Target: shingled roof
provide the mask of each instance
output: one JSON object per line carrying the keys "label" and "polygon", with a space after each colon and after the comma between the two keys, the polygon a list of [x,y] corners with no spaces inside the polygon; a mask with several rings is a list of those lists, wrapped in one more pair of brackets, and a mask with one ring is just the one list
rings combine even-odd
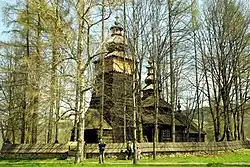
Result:
{"label": "shingled roof", "polygon": [[[86,113],[85,118],[85,129],[99,129],[100,127],[100,115],[97,109],[89,108]],[[106,129],[111,130],[112,128],[106,121],[104,118],[103,123],[103,129]]]}
{"label": "shingled roof", "polygon": [[[184,114],[177,112],[175,115],[176,119],[180,120],[183,124],[187,124],[188,117]],[[190,130],[189,129],[190,132],[188,133],[198,133],[198,126],[193,122],[195,121],[191,121]],[[205,131],[201,131],[202,134],[206,134],[206,132]]]}
{"label": "shingled roof", "polygon": [[[153,107],[154,105],[154,96],[148,96],[146,99],[142,100],[142,107],[145,107],[143,108],[148,107]],[[162,108],[166,108],[170,109],[171,107],[169,103],[168,103],[164,100],[160,98],[159,101],[159,107]]]}
{"label": "shingled roof", "polygon": [[[158,117],[158,124],[169,125],[173,124],[172,123],[171,119],[171,115],[169,114],[159,114]],[[155,116],[152,114],[144,114],[143,113],[142,118],[143,123],[148,124],[155,124]],[[176,118],[175,123],[176,125],[181,126],[185,126],[184,124],[177,119]]]}

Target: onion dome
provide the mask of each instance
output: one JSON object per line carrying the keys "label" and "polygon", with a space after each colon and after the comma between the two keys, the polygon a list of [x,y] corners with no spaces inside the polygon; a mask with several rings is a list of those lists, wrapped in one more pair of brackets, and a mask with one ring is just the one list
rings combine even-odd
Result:
{"label": "onion dome", "polygon": [[108,52],[112,52],[116,51],[121,52],[125,51],[125,48],[127,45],[124,39],[122,31],[123,31],[123,27],[121,25],[118,21],[118,17],[116,17],[116,22],[115,20],[113,27],[112,25],[110,29],[112,33],[110,38],[107,40],[106,45],[105,45]]}

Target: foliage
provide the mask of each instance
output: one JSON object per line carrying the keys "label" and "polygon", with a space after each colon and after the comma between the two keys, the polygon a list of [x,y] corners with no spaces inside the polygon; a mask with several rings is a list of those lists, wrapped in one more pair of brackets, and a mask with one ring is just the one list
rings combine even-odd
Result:
{"label": "foliage", "polygon": [[[6,5],[4,10],[6,24],[10,26],[9,39],[5,44],[1,42],[0,59],[1,70],[0,119],[0,128],[3,141],[9,140],[13,143],[60,142],[69,140],[71,131],[76,134],[77,130],[84,131],[84,115],[89,102],[89,90],[95,90],[93,60],[99,59],[105,42],[106,31],[110,25],[107,19],[119,14],[123,7],[124,39],[128,40],[128,48],[127,52],[134,60],[134,84],[133,91],[135,115],[140,127],[134,128],[139,130],[139,141],[143,139],[141,120],[142,113],[141,98],[146,61],[153,57],[155,74],[154,87],[157,97],[171,102],[172,114],[172,130],[174,135],[174,113],[178,100],[180,100],[190,123],[194,119],[202,117],[202,121],[197,119],[201,129],[208,129],[209,140],[244,140],[247,123],[244,119],[248,113],[250,80],[249,51],[250,38],[249,33],[249,14],[245,5],[235,0],[210,0],[202,5],[207,6],[200,11],[193,5],[195,1],[171,0],[152,1],[132,0],[128,1],[116,0],[111,1],[81,0],[19,0],[13,5]],[[205,106],[209,106],[209,112],[199,109]],[[125,118],[124,124],[126,128],[126,111],[124,111]],[[159,105],[155,105],[155,111],[158,110]],[[106,95],[102,92],[102,100]],[[197,45],[192,39],[197,39]],[[161,88],[162,94],[157,94]],[[152,102],[157,103],[156,97]],[[127,108],[124,101],[124,110]],[[194,78],[199,79],[195,83]],[[81,137],[81,142],[85,141]],[[125,89],[121,92],[126,93]],[[157,113],[155,117],[157,121]]]}

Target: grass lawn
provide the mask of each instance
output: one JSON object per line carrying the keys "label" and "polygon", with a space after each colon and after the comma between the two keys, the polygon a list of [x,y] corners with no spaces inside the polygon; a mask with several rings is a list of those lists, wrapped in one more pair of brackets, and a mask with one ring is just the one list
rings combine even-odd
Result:
{"label": "grass lawn", "polygon": [[[21,163],[17,164],[0,164],[1,167],[164,167],[162,166],[171,167],[194,167],[194,166],[195,165],[180,165],[181,164],[171,165],[163,165],[141,164],[134,165],[132,164],[75,164],[71,163],[67,164],[65,163],[61,164],[55,163]],[[227,165],[219,164],[220,163],[216,164],[200,165],[196,165],[198,167],[247,167],[247,165]]]}
{"label": "grass lawn", "polygon": [[[207,154],[196,155],[184,154],[180,154],[165,156],[158,156],[156,161],[149,157],[145,157],[137,162],[140,164],[134,165],[132,164],[132,160],[117,160],[110,158],[106,158],[106,164],[98,164],[98,159],[89,159],[85,160],[83,164],[74,164],[73,159],[65,160],[58,160],[54,159],[50,160],[0,160],[0,167],[150,167],[163,166],[174,167],[183,166],[187,167],[196,166],[201,166],[218,167],[220,166],[225,167],[230,166],[230,167],[234,166],[238,163],[250,163],[250,150],[240,150],[232,152],[219,152],[215,154],[211,155]],[[233,164],[229,164],[223,165],[223,163],[235,163]],[[246,165],[240,165],[243,166],[248,166]]]}
{"label": "grass lawn", "polygon": [[[192,155],[178,154],[174,156],[168,156],[160,157],[155,161],[160,162],[167,162],[172,163],[170,162],[177,163],[188,163],[192,162],[201,163],[231,163],[242,162],[246,162],[250,163],[250,149],[241,149],[243,150],[238,150],[233,152],[231,151],[222,152],[218,152],[214,154],[210,154]],[[154,161],[151,159],[143,159],[142,162],[149,162]]]}

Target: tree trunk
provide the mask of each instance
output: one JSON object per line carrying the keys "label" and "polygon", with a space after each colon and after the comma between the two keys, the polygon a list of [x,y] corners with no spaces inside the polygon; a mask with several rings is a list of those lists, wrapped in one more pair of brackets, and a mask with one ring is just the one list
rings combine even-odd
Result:
{"label": "tree trunk", "polygon": [[33,81],[35,86],[34,89],[35,94],[33,98],[33,103],[32,120],[32,143],[36,143],[37,141],[38,116],[39,108],[39,107],[40,88],[39,87],[40,81],[41,75],[40,77],[41,55],[41,49],[42,51],[41,44],[41,18],[39,12],[37,15],[38,22],[37,25],[36,36],[37,44],[36,49],[37,53],[36,57],[35,68],[36,72],[34,77],[34,81]]}
{"label": "tree trunk", "polygon": [[192,6],[192,20],[193,36],[194,53],[195,55],[195,75],[196,91],[196,107],[198,119],[198,142],[202,141],[201,140],[201,136],[200,115],[199,98],[199,89],[198,72],[198,60],[197,56],[196,39],[196,26],[197,28],[196,21],[196,17],[195,13],[196,5],[196,0],[193,0],[192,4],[191,8]]}
{"label": "tree trunk", "polygon": [[52,68],[51,77],[50,94],[50,104],[49,117],[48,128],[48,132],[47,143],[51,143],[52,141],[52,136],[53,124],[54,122],[53,117],[55,109],[56,92],[57,86],[57,68],[58,56],[57,49],[55,45],[56,45],[56,38],[54,35],[53,40],[52,48],[53,46],[52,53]]}
{"label": "tree trunk", "polygon": [[[77,75],[78,73],[77,79],[77,83],[78,87],[76,87],[77,91],[79,94],[79,109],[75,111],[77,112],[74,114],[76,114],[78,118],[77,127],[78,136],[77,141],[77,145],[75,159],[75,163],[79,163],[83,161],[84,140],[84,130],[85,132],[84,125],[85,108],[84,83],[84,69],[85,69],[82,56],[83,50],[84,25],[85,3],[84,1],[78,5],[83,5],[79,8],[83,10],[80,13],[78,20],[78,26],[77,55]],[[89,37],[90,39],[89,28],[88,31],[86,35],[87,39],[87,54],[89,58]]]}
{"label": "tree trunk", "polygon": [[[27,112],[27,99],[26,95],[28,82],[28,73],[24,74],[24,87],[22,103],[22,109],[21,126],[21,143],[24,144],[27,137],[26,128],[27,130],[27,122],[26,118]],[[30,56],[30,37],[29,39],[30,33],[29,27],[28,25],[26,32],[26,53],[29,58]],[[26,13],[28,17],[29,15],[29,0],[27,0],[26,3]],[[29,20],[28,18],[27,23],[29,26]],[[26,69],[24,70],[27,70],[27,67],[25,67]],[[28,142],[27,140],[26,142]]]}
{"label": "tree trunk", "polygon": [[49,117],[48,136],[47,141],[48,143],[52,142],[52,138],[53,126],[54,122],[53,117],[55,113],[56,107],[56,103],[58,95],[57,96],[58,90],[58,79],[57,68],[59,56],[59,50],[58,52],[59,46],[58,47],[59,39],[58,41],[59,35],[58,35],[60,18],[59,11],[59,0],[56,0],[56,9],[55,13],[56,15],[56,19],[54,22],[54,26],[52,32],[52,66],[51,76],[50,95],[50,106]]}
{"label": "tree trunk", "polygon": [[[101,89],[101,104],[100,117],[99,138],[102,139],[103,137],[103,123],[104,119],[103,121],[104,112],[105,96],[105,65],[104,56],[106,55],[102,54],[101,57],[102,55],[102,80],[101,84],[102,82]],[[102,0],[102,12],[101,10],[102,14],[101,35],[101,41],[102,47],[101,45],[102,51],[103,52],[104,50],[104,45],[103,47],[104,39],[104,25],[105,27],[104,23],[105,11],[104,0]]]}
{"label": "tree trunk", "polygon": [[136,28],[136,24],[137,20],[136,15],[136,7],[135,0],[133,0],[132,3],[132,7],[133,11],[132,15],[133,19],[132,31],[133,39],[133,48],[132,52],[133,64],[133,71],[132,69],[133,75],[133,90],[132,94],[133,100],[133,149],[134,151],[133,164],[137,164],[137,128],[136,124],[137,116],[137,100],[136,102],[137,94],[137,75],[137,71],[137,53],[136,53],[138,45],[137,44],[137,40],[136,33],[137,35]]}
{"label": "tree trunk", "polygon": [[170,52],[170,101],[171,105],[172,127],[172,142],[175,142],[175,106],[175,80],[174,67],[173,50],[174,49],[173,42],[173,37],[172,26],[173,28],[172,21],[172,4],[171,0],[168,0],[169,16],[169,34]]}
{"label": "tree trunk", "polygon": [[55,143],[59,143],[59,135],[60,133],[59,124],[60,106],[61,94],[60,90],[61,86],[61,81],[58,77],[58,81],[57,81],[59,85],[58,85],[56,93],[56,115],[55,130]]}

